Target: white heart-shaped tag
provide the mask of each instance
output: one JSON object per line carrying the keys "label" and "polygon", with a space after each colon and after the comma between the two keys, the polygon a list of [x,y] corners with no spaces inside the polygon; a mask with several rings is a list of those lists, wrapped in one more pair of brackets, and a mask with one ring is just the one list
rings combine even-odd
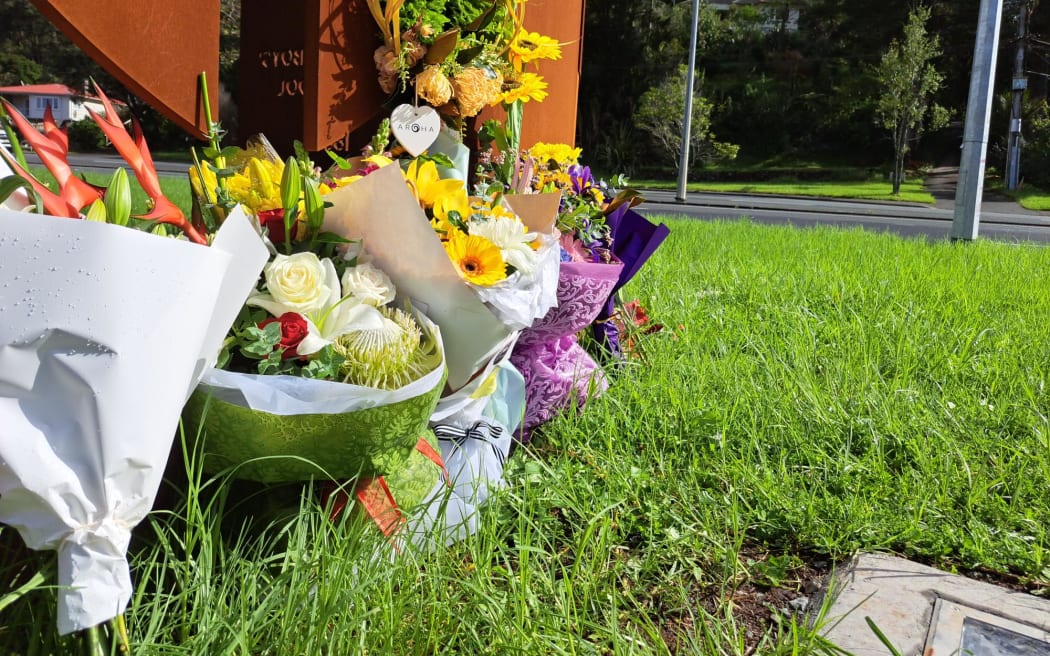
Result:
{"label": "white heart-shaped tag", "polygon": [[391,116],[391,129],[398,142],[414,157],[418,156],[434,143],[440,134],[441,121],[440,117],[435,109],[425,105],[417,108],[409,104],[402,104],[395,108]]}

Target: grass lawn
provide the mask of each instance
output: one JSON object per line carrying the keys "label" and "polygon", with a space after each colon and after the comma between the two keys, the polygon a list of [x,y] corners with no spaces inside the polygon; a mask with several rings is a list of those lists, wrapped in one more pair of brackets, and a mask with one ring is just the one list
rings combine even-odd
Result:
{"label": "grass lawn", "polygon": [[[933,204],[936,200],[925,190],[922,180],[911,180],[904,183],[899,195],[893,195],[891,185],[883,180],[821,182],[821,181],[772,180],[767,182],[691,182],[686,186],[689,192],[715,192],[764,194],[798,196],[808,196]],[[641,189],[677,189],[677,182],[665,180],[632,180],[631,185]]]}
{"label": "grass lawn", "polygon": [[[762,609],[801,591],[806,573],[862,549],[895,552],[950,570],[987,572],[1030,591],[1050,592],[1050,348],[1050,297],[1044,292],[1050,249],[980,241],[972,244],[931,243],[857,231],[672,221],[672,235],[625,295],[641,299],[665,330],[643,338],[641,356],[618,371],[610,391],[580,412],[554,420],[509,462],[507,489],[488,505],[477,536],[427,552],[409,550],[391,562],[375,533],[355,520],[331,525],[315,499],[307,495],[299,513],[265,511],[276,494],[217,480],[172,485],[170,510],[156,512],[134,533],[132,567],[137,592],[127,615],[138,654],[492,653],[549,654],[822,654],[820,641],[798,621]],[[54,591],[45,587],[7,598],[0,587],[0,643],[19,653],[68,653],[70,643],[56,641],[53,624]],[[23,562],[31,573],[53,558],[0,558],[0,582]],[[0,544],[12,542],[12,530],[0,526]]]}
{"label": "grass lawn", "polygon": [[[192,205],[192,193],[189,185],[188,176],[173,176],[161,175],[159,179],[161,188],[166,197],[182,209],[186,215],[190,216]],[[131,170],[127,170],[132,196],[132,214],[144,214],[148,212],[146,196]],[[45,168],[37,166],[30,166],[30,172],[53,190],[57,188],[54,178]],[[111,174],[88,172],[82,175],[88,182],[101,186],[107,186],[111,178]]]}
{"label": "grass lawn", "polygon": [[1007,191],[1004,186],[999,185],[996,190],[1015,199],[1023,207],[1030,210],[1043,211],[1050,211],[1050,193],[1037,187],[1030,185],[1025,185],[1020,189],[1016,191]]}

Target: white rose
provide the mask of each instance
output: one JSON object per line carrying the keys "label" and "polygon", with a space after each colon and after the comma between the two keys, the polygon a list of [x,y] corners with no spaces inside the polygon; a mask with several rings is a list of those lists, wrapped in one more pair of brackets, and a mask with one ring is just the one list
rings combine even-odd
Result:
{"label": "white rose", "polygon": [[343,295],[376,307],[382,306],[393,301],[396,294],[395,286],[389,277],[381,270],[373,265],[365,263],[347,269],[344,273],[341,281]]}
{"label": "white rose", "polygon": [[530,276],[536,265],[538,257],[536,251],[532,248],[531,242],[538,237],[536,233],[528,233],[526,227],[518,220],[506,217],[499,217],[481,221],[472,221],[469,225],[469,234],[484,237],[496,245],[500,249],[505,261],[526,276]]}
{"label": "white rose", "polygon": [[277,317],[286,312],[295,312],[306,315],[330,305],[333,294],[337,296],[340,291],[331,287],[338,284],[334,268],[330,260],[321,261],[314,253],[304,252],[287,256],[279,254],[264,268],[268,294],[259,294],[249,299],[248,304],[262,306]]}

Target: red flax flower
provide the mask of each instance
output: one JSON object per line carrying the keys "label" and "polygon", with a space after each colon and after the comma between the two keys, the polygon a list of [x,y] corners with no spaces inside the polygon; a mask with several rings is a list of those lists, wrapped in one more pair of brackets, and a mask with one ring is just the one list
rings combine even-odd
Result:
{"label": "red flax flower", "polygon": [[133,120],[134,138],[127,132],[108,98],[97,85],[93,83],[97,95],[102,102],[105,109],[105,117],[100,116],[89,108],[89,113],[102,130],[118,152],[131,168],[144,191],[151,200],[152,210],[147,214],[137,218],[171,224],[183,231],[190,240],[200,244],[206,244],[207,240],[192,226],[178,207],[164,196],[160,186],[158,174],[138,122]]}

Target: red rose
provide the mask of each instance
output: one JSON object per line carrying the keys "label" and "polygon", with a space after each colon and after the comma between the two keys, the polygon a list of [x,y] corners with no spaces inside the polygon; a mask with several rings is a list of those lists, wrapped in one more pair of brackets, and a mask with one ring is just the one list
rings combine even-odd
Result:
{"label": "red rose", "polygon": [[258,214],[258,218],[261,225],[267,229],[270,241],[275,244],[282,244],[285,240],[284,213],[284,209],[279,208],[271,210],[263,211]]}
{"label": "red rose", "polygon": [[308,326],[306,321],[300,314],[293,312],[283,313],[279,318],[269,318],[259,323],[257,327],[261,329],[274,322],[279,322],[281,327],[281,339],[276,348],[283,348],[282,359],[298,357],[297,348],[308,332]]}

